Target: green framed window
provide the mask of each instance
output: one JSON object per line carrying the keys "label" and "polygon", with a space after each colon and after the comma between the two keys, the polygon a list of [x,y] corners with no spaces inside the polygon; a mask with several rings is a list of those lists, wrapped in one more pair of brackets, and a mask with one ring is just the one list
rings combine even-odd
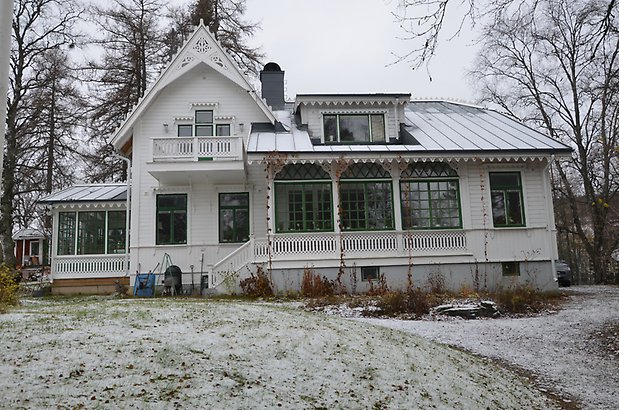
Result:
{"label": "green framed window", "polygon": [[340,196],[342,211],[341,216],[342,226],[342,230],[387,230],[394,229],[393,207],[392,198],[392,185],[391,181],[357,181],[345,180],[340,183]]}
{"label": "green framed window", "polygon": [[525,226],[525,221],[523,192],[520,172],[495,172],[489,173],[493,222],[494,227],[518,227]]}
{"label": "green framed window", "polygon": [[126,211],[108,211],[107,238],[107,254],[125,254],[126,227]]}
{"label": "green framed window", "polygon": [[356,143],[379,142],[385,142],[385,123],[384,114],[323,114],[323,121],[324,143]]}
{"label": "green framed window", "polygon": [[213,112],[212,110],[195,110],[195,136],[214,136]]}
{"label": "green framed window", "polygon": [[403,229],[457,229],[462,227],[461,216],[459,188],[458,180],[451,179],[445,180],[413,180],[400,182],[400,188]]}
{"label": "green framed window", "polygon": [[179,124],[178,127],[178,136],[181,137],[192,137],[193,135],[193,125],[189,124]]}
{"label": "green framed window", "polygon": [[75,253],[76,226],[77,214],[76,212],[59,212],[58,229],[58,236],[57,255],[74,255]]}
{"label": "green framed window", "polygon": [[100,254],[105,254],[106,227],[106,211],[89,211],[87,212],[79,212],[78,217],[77,255]]}
{"label": "green framed window", "polygon": [[332,186],[331,182],[296,182],[292,183],[284,182],[275,183],[276,215],[276,232],[288,232],[333,231],[332,205]]}
{"label": "green framed window", "polygon": [[245,193],[219,193],[219,243],[237,243],[249,241],[249,195],[246,191]]}
{"label": "green framed window", "polygon": [[157,210],[156,219],[156,245],[182,244],[187,243],[187,194],[159,194],[156,199]]}

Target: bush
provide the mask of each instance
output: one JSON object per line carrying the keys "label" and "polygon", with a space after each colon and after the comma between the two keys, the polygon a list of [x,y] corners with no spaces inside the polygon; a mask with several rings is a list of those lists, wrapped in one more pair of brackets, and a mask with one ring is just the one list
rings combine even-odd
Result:
{"label": "bush", "polygon": [[19,286],[15,278],[15,275],[9,267],[4,264],[0,265],[0,313],[5,312],[9,306],[17,305],[18,301],[18,292]]}
{"label": "bush", "polygon": [[253,297],[269,297],[273,296],[273,291],[270,280],[265,272],[261,266],[257,266],[257,270],[255,276],[251,271],[250,273],[251,277],[241,280],[239,284],[242,290],[243,294]]}
{"label": "bush", "polygon": [[561,298],[561,294],[556,292],[544,292],[536,289],[530,285],[517,285],[507,288],[499,288],[494,292],[489,294],[488,297],[496,302],[502,312],[519,314],[522,313],[533,313],[538,312],[557,302]]}
{"label": "bush", "polygon": [[306,267],[303,273],[303,277],[301,287],[301,295],[305,297],[319,297],[330,296],[334,294],[335,286],[334,282],[330,281],[325,277],[314,273],[313,268]]}
{"label": "bush", "polygon": [[420,317],[429,312],[430,304],[428,294],[422,290],[418,288],[409,287],[406,292],[396,291],[387,292],[380,297],[377,304],[380,310],[378,313],[385,315],[392,316],[403,314],[408,314],[416,317]]}

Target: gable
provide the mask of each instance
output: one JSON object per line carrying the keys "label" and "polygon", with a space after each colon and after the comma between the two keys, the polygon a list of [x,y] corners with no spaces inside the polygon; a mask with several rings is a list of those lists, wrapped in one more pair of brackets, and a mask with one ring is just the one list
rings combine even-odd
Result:
{"label": "gable", "polygon": [[199,67],[211,69],[221,75],[226,81],[244,91],[254,103],[264,114],[271,123],[275,123],[275,118],[272,112],[266,104],[258,95],[244,75],[239,70],[202,22],[201,23],[158,78],[147,91],[113,135],[111,142],[117,150],[128,145],[133,135],[133,127],[136,122],[156,99],[165,88],[169,87],[178,80]]}

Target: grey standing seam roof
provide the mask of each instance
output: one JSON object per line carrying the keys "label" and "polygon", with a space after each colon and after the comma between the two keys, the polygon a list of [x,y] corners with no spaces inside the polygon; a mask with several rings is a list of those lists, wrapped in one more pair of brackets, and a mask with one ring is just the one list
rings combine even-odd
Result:
{"label": "grey standing seam roof", "polygon": [[51,194],[38,202],[48,204],[60,202],[108,202],[125,201],[127,198],[127,186],[124,184],[114,184],[76,185]]}
{"label": "grey standing seam roof", "polygon": [[541,133],[510,117],[493,110],[464,104],[441,101],[411,101],[407,106],[405,112],[406,121],[404,125],[405,130],[418,141],[418,145],[391,144],[313,145],[307,132],[299,129],[293,125],[289,133],[261,132],[251,133],[248,145],[248,153],[262,153],[276,150],[282,152],[333,153],[358,153],[381,152],[406,153],[492,153],[504,151],[514,153],[523,152],[539,152],[566,153],[571,152],[571,148]]}

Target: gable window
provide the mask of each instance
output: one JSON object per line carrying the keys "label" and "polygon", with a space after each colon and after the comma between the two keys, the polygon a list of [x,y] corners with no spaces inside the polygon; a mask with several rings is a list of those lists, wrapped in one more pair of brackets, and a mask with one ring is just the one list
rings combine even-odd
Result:
{"label": "gable window", "polygon": [[177,125],[178,137],[189,137],[196,136],[200,137],[205,136],[230,136],[231,132],[231,128],[230,124],[221,124],[215,123],[215,118],[212,110],[196,110],[195,112],[193,124],[181,124]]}
{"label": "gable window", "polygon": [[386,230],[394,228],[391,175],[378,164],[352,164],[341,176],[340,192],[342,211],[342,230]]}
{"label": "gable window", "polygon": [[332,187],[330,177],[322,168],[314,164],[290,164],[277,174],[275,184],[275,202],[276,232],[329,231],[333,231],[332,202]]}
{"label": "gable window", "polygon": [[162,194],[157,196],[156,245],[172,244],[183,244],[187,243],[187,194]]}
{"label": "gable window", "polygon": [[400,189],[403,229],[453,229],[462,227],[459,191],[459,182],[457,173],[448,164],[420,164],[415,166],[410,166],[401,174]]}
{"label": "gable window", "polygon": [[237,243],[249,241],[249,193],[221,193],[219,196],[219,243]]}
{"label": "gable window", "polygon": [[489,175],[490,181],[491,199],[492,207],[493,223],[495,227],[512,227],[525,226],[525,221],[523,195],[520,172],[494,172]]}
{"label": "gable window", "polygon": [[383,114],[324,114],[323,119],[324,143],[357,143],[380,142],[385,142],[385,122]]}

